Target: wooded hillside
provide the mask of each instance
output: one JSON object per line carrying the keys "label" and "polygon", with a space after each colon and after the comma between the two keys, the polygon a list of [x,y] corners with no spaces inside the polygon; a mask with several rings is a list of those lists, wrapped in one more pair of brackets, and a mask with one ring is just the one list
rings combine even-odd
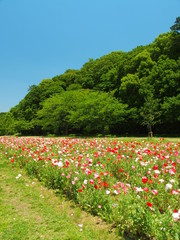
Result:
{"label": "wooded hillside", "polygon": [[129,52],[124,52],[120,51],[111,53],[95,60],[91,59],[83,65],[80,70],[69,69],[64,74],[58,75],[50,79],[43,80],[38,86],[34,85],[30,87],[28,93],[20,103],[5,114],[0,114],[0,120],[1,124],[0,131],[1,135],[9,134],[36,135],[41,135],[52,134],[59,135],[76,134],[87,135],[100,134],[104,135],[111,134],[118,135],[147,134],[148,131],[152,131],[157,134],[180,134],[180,33],[175,23],[176,28],[168,33],[162,34],[154,40],[152,44],[145,46],[140,46]]}

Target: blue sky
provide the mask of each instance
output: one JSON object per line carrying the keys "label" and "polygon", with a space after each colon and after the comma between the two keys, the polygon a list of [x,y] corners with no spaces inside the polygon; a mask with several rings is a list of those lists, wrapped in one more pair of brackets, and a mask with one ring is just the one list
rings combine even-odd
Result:
{"label": "blue sky", "polygon": [[39,84],[43,79],[52,77],[61,74],[68,69],[80,69],[84,63],[91,58],[95,59],[116,50],[128,51],[140,45],[146,45],[152,42],[159,34],[170,31],[170,27],[174,24],[175,20],[179,15],[180,5],[180,0],[0,0],[0,112],[8,111],[22,100],[27,93],[29,86],[35,84]]}

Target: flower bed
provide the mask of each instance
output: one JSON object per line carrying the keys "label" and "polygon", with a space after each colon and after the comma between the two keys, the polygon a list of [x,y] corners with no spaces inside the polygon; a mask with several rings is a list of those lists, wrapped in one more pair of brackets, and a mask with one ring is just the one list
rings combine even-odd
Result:
{"label": "flower bed", "polygon": [[26,168],[28,173],[35,176],[47,186],[61,192],[91,213],[100,216],[107,221],[113,223],[118,228],[121,235],[127,235],[134,238],[136,236],[140,238],[171,239],[178,239],[179,235],[180,217],[179,187],[180,160],[179,153],[180,143],[167,142],[163,138],[157,141],[139,140],[133,140],[109,139],[105,138],[99,139],[78,139],[56,138],[40,138],[0,137],[0,144],[1,148],[12,165],[16,164]]}

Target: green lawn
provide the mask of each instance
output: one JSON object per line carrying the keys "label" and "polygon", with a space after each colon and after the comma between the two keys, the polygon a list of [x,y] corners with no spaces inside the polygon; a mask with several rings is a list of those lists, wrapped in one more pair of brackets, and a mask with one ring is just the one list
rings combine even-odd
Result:
{"label": "green lawn", "polygon": [[[2,155],[0,152],[0,174],[1,178],[0,189],[0,239],[9,240],[47,239],[47,240],[54,239],[66,240],[93,239],[120,239],[115,232],[115,229],[105,223],[97,217],[94,217],[86,213],[79,208],[74,206],[72,202],[66,200],[60,195],[56,196],[55,192],[46,188],[34,179],[31,179],[26,175],[24,170],[15,168],[8,164],[6,160],[2,159]],[[16,178],[19,174],[23,175],[18,178]]]}

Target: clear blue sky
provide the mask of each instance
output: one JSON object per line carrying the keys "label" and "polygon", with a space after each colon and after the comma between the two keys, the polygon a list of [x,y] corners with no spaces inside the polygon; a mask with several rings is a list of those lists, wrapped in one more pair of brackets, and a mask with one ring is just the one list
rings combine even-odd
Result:
{"label": "clear blue sky", "polygon": [[175,20],[179,15],[180,9],[180,0],[0,0],[0,112],[9,111],[11,107],[15,106],[25,96],[30,85],[39,84],[43,79],[52,77],[61,74],[68,69],[80,69],[85,62],[91,58],[95,59],[116,50],[128,51],[140,45],[146,45],[152,42],[159,34],[170,31],[170,27],[174,24]]}

